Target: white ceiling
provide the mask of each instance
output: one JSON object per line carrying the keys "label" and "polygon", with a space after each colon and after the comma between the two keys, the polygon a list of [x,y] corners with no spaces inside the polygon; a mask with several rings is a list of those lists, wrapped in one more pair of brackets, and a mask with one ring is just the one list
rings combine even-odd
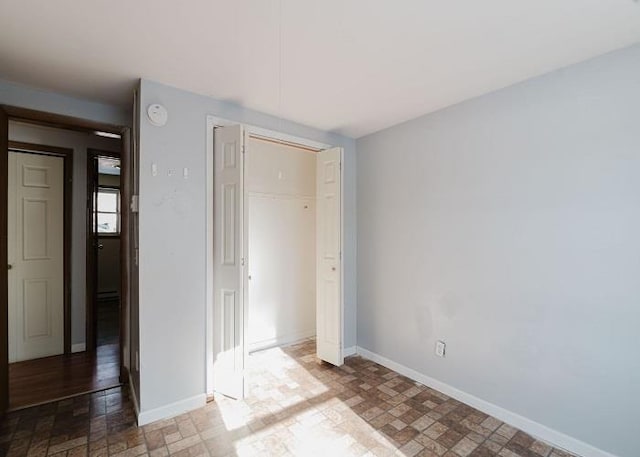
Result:
{"label": "white ceiling", "polygon": [[308,125],[357,137],[499,88],[640,41],[640,5],[632,0],[377,0],[88,0],[0,0],[0,78],[86,98],[127,105],[135,79],[142,77],[233,102]]}

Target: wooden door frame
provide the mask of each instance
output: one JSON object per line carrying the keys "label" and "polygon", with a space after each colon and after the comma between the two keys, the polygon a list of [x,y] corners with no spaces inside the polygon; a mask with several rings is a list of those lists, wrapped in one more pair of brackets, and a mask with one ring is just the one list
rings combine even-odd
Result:
{"label": "wooden door frame", "polygon": [[73,212],[72,201],[73,153],[73,149],[31,143],[12,141],[8,141],[8,151],[24,153],[31,153],[58,157],[62,157],[64,161],[64,195],[63,218],[64,222],[63,235],[63,248],[64,252],[63,269],[63,274],[64,346],[64,354],[71,354],[71,329],[72,321],[71,298],[72,283],[71,272],[72,218]]}
{"label": "wooden door frame", "polygon": [[[120,135],[123,154],[121,158],[121,174],[129,173],[123,168],[129,166],[129,154],[131,150],[126,142],[131,139],[131,128],[127,126],[103,123],[70,116],[5,105],[0,105],[0,259],[7,259],[8,245],[7,233],[8,215],[8,148],[9,120],[20,121],[28,123],[84,132],[103,131]],[[0,417],[4,415],[8,409],[9,403],[8,354],[8,262],[0,260]],[[129,249],[129,224],[128,209],[121,214],[121,311],[120,317],[121,337],[124,333],[126,316],[129,312],[129,284],[128,277],[130,256]],[[121,383],[128,378],[128,371],[125,366],[124,347],[121,339],[120,350],[120,365]],[[125,179],[120,193],[123,202],[130,202],[130,186]]]}
{"label": "wooden door frame", "polygon": [[[98,157],[110,157],[120,159],[122,167],[121,153],[91,148],[87,148],[87,189],[86,210],[87,214],[86,221],[86,285],[86,351],[94,351],[97,346],[97,273],[98,254],[92,244],[93,216],[93,208],[89,208],[90,200],[93,196],[94,172],[92,165]],[[120,185],[120,232],[118,236],[122,242],[122,216],[127,211],[122,211],[122,201],[124,201],[122,194],[122,188],[123,182],[122,173],[119,175]],[[124,344],[124,340],[122,320],[122,316],[119,316],[120,322],[119,341],[121,348]],[[121,258],[120,264],[121,268],[120,275],[122,280],[123,275]],[[119,315],[124,308],[120,305]],[[121,289],[120,296],[124,295]],[[94,177],[98,181],[98,175]],[[122,248],[120,254],[122,257]],[[99,182],[95,183],[99,186]]]}

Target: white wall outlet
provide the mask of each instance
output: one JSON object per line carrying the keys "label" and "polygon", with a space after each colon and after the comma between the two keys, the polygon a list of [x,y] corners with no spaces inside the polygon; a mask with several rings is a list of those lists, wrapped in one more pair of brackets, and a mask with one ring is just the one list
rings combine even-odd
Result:
{"label": "white wall outlet", "polygon": [[435,354],[440,357],[445,357],[445,351],[446,345],[444,341],[439,340],[436,342],[435,349]]}

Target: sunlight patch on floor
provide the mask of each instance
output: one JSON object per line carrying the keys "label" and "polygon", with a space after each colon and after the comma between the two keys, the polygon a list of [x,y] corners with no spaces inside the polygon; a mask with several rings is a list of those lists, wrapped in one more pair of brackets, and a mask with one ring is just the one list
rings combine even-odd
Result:
{"label": "sunlight patch on floor", "polygon": [[[216,400],[217,408],[227,430],[239,434],[233,444],[237,456],[254,456],[266,452],[272,454],[280,449],[284,455],[313,456],[338,456],[363,455],[367,449],[360,443],[364,440],[383,455],[393,455],[397,450],[394,444],[351,409],[353,398],[345,402],[334,396],[322,400],[321,396],[330,391],[333,381],[329,376],[325,379],[313,374],[280,347],[253,353],[249,358],[248,370],[249,380],[249,395],[243,400],[235,400],[223,397]],[[313,367],[315,362],[315,354],[308,354],[300,357],[300,361]],[[344,366],[342,376],[348,376],[350,368]],[[301,386],[306,395],[300,396]],[[351,433],[344,433],[345,425]]]}

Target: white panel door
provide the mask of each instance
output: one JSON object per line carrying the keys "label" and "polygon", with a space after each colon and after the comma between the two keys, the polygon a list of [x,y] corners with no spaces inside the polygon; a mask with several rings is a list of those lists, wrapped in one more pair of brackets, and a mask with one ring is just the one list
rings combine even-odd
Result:
{"label": "white panel door", "polygon": [[245,262],[244,245],[246,247],[244,191],[244,133],[241,125],[216,128],[214,134],[214,240],[213,244],[214,254],[213,281],[214,287],[214,391],[236,399],[244,398],[245,390],[244,372],[245,368]]}
{"label": "white panel door", "polygon": [[322,151],[317,154],[317,204],[316,233],[317,281],[316,320],[317,358],[338,366],[343,364],[342,332],[343,326],[342,280],[342,211],[341,176],[342,148],[334,148]]}
{"label": "white panel door", "polygon": [[60,354],[64,353],[64,286],[63,281],[64,249],[64,158],[26,153],[10,152],[8,174],[8,263],[10,267],[8,272],[9,320],[9,361],[14,362]]}

